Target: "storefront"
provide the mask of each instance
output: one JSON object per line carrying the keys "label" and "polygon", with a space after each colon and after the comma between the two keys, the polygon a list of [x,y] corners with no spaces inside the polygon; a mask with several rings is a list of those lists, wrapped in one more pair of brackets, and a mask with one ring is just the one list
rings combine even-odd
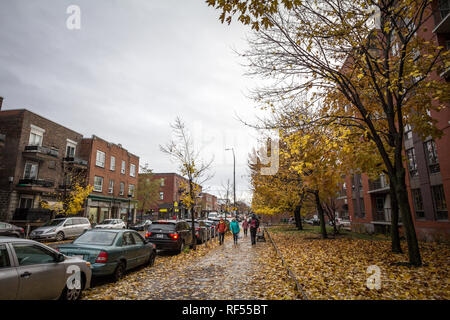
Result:
{"label": "storefront", "polygon": [[135,222],[135,213],[137,204],[137,200],[132,200],[116,198],[101,196],[93,195],[89,195],[87,201],[87,206],[86,210],[88,218],[92,224],[97,224],[101,222],[106,219],[119,218],[126,222],[128,216],[131,223]]}

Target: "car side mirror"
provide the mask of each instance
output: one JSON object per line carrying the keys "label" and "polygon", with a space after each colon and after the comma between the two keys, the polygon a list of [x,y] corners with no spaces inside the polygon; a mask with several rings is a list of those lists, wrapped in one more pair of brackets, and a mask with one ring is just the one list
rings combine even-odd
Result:
{"label": "car side mirror", "polygon": [[59,264],[59,262],[63,262],[65,259],[64,255],[60,253],[58,253],[55,259],[57,263],[58,262]]}

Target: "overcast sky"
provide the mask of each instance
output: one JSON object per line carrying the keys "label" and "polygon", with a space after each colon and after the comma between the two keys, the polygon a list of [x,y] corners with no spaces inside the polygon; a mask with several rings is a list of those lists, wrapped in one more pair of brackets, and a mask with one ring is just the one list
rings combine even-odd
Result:
{"label": "overcast sky", "polygon": [[[256,111],[254,103],[245,96],[255,84],[243,75],[245,70],[233,49],[241,51],[246,47],[245,37],[250,30],[236,23],[229,26],[218,21],[219,12],[206,5],[203,0],[20,0],[0,0],[0,95],[5,98],[3,109],[25,108],[89,137],[93,134],[114,143],[121,143],[127,150],[139,156],[141,164],[147,163],[156,172],[177,172],[177,167],[158,147],[171,139],[171,124],[178,115],[187,123],[205,159],[215,156],[212,171],[216,174],[208,184],[210,192],[217,195],[222,184],[229,178],[232,183],[233,165],[232,152],[223,150],[234,146],[236,155],[237,198],[245,197],[249,200],[248,187],[247,155],[255,144],[255,132],[239,122],[237,116],[250,120]],[[69,30],[65,23],[70,16],[66,11],[70,5],[77,5],[81,10],[81,30]]]}

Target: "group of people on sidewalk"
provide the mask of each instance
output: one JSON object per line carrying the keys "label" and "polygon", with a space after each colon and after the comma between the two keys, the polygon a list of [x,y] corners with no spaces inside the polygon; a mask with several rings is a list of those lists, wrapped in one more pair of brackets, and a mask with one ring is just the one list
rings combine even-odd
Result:
{"label": "group of people on sidewalk", "polygon": [[[259,227],[259,220],[255,214],[251,214],[250,218],[245,217],[242,226],[244,230],[244,236],[247,236],[248,232],[248,229],[250,229],[251,243],[252,245],[256,245],[256,239],[257,231]],[[216,231],[218,231],[219,235],[219,243],[221,246],[224,242],[225,233],[228,229],[227,225],[222,217],[216,227]],[[234,244],[237,245],[239,236],[240,230],[239,222],[237,220],[235,216],[230,223],[230,229],[233,235]]]}

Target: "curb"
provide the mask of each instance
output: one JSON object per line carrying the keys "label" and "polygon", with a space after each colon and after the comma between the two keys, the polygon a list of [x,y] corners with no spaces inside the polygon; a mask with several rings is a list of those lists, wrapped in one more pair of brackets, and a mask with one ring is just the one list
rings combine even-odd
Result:
{"label": "curb", "polygon": [[282,263],[285,267],[289,276],[293,281],[295,285],[295,290],[299,292],[303,298],[303,300],[308,300],[308,298],[306,294],[303,290],[295,275],[285,261],[282,255],[271,236],[267,228],[264,228],[264,231],[267,233],[268,237],[282,261]]}

